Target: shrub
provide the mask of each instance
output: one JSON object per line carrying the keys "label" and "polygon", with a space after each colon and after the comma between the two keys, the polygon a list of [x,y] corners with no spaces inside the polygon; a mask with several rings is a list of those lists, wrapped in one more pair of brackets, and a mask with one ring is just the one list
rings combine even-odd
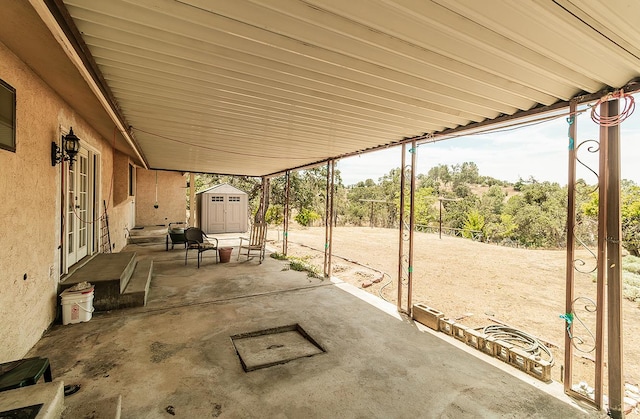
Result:
{"label": "shrub", "polygon": [[285,256],[284,254],[275,252],[270,255],[273,259],[282,260],[288,260],[290,265],[282,270],[292,270],[302,272],[307,272],[309,277],[317,278],[321,278],[319,268],[313,265],[308,262],[309,257],[305,257]]}
{"label": "shrub", "polygon": [[627,255],[629,256],[625,256],[622,260],[622,264],[623,270],[631,272],[636,274],[640,274],[640,257],[633,256],[631,255]]}
{"label": "shrub", "polygon": [[266,212],[265,217],[265,221],[270,224],[279,225],[283,223],[284,219],[283,208],[280,204],[269,206]]}
{"label": "shrub", "polygon": [[302,208],[294,218],[296,222],[303,226],[309,226],[312,222],[321,218],[320,215],[312,210],[306,208]]}

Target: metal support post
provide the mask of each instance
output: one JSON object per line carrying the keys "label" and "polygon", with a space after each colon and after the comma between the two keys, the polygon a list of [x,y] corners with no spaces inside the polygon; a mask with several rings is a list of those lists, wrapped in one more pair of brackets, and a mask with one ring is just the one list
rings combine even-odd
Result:
{"label": "metal support post", "polygon": [[194,173],[190,173],[189,176],[190,199],[189,214],[189,221],[188,225],[192,227],[196,226],[195,215],[196,207],[195,192],[196,188],[195,181],[195,177]]}
{"label": "metal support post", "polygon": [[259,207],[255,217],[255,222],[260,223],[265,222],[266,211],[267,211],[269,204],[269,195],[270,179],[267,177],[262,177],[261,196]]}
{"label": "metal support post", "polygon": [[[608,199],[606,182],[608,161],[606,128],[601,127],[599,141],[591,139],[579,142],[577,138],[577,105],[572,101],[570,105],[569,130],[568,193],[567,216],[567,244],[565,313],[562,317],[566,320],[564,367],[563,379],[565,392],[600,409],[603,404],[603,387],[604,321],[606,270],[606,224],[607,210],[604,205]],[[576,190],[577,178],[576,169],[578,162],[598,176],[599,207],[598,212],[598,240],[596,253],[591,253],[596,262],[591,269],[584,269],[585,263],[580,257],[576,256],[575,245],[579,244],[589,250],[581,238],[577,236],[578,224],[576,213]],[[573,390],[573,363],[576,351],[595,355],[594,372],[594,393],[593,398]],[[575,287],[575,271],[587,274],[597,273],[595,303],[591,297],[583,295],[576,296]],[[597,172],[584,164],[579,155],[580,151],[599,154],[599,167]],[[595,314],[594,333],[578,318],[583,315],[576,310],[583,310]],[[585,328],[592,339],[582,339],[577,333],[585,333]],[[579,321],[582,327],[575,328],[574,320]],[[606,116],[606,109],[602,109],[601,115]]]}
{"label": "metal support post", "polygon": [[407,303],[407,310],[410,316],[411,315],[412,309],[412,289],[414,251],[415,214],[415,201],[416,179],[417,142],[413,140],[411,151],[411,172],[410,195],[410,214],[409,218],[410,222],[409,233],[409,243],[408,280]]}
{"label": "metal support post", "polygon": [[400,313],[403,311],[402,306],[403,286],[404,270],[404,248],[405,226],[405,192],[406,152],[406,144],[402,144],[401,151],[401,161],[400,184],[400,197],[399,220],[399,245],[398,268],[397,291],[397,309]]}
{"label": "metal support post", "polygon": [[[566,275],[566,288],[565,313],[571,313],[574,299],[574,285],[575,271],[574,267],[575,253],[575,240],[574,236],[576,211],[575,202],[576,166],[577,117],[576,113],[577,107],[576,101],[571,101],[570,106],[570,115],[568,120],[570,124],[569,129],[568,175],[567,230]],[[571,340],[573,333],[573,324],[569,323],[565,334],[564,355],[564,370],[563,380],[565,393],[571,391],[573,370],[572,366],[573,354],[573,346]]]}
{"label": "metal support post", "polygon": [[[406,144],[402,144],[402,161],[400,177],[400,216],[399,259],[398,282],[398,294],[397,305],[398,311],[411,315],[412,297],[413,259],[413,242],[415,223],[414,208],[415,210],[415,195],[416,179],[415,175],[416,155],[416,141],[411,143],[411,162],[407,166],[406,157]],[[407,289],[407,306],[405,310],[403,307],[403,287],[406,283]],[[409,206],[408,211],[406,210],[407,198]]]}
{"label": "metal support post", "polygon": [[[613,418],[624,418],[624,395],[622,313],[622,281],[621,268],[622,262],[621,249],[620,178],[620,156],[619,125],[614,125],[606,128],[607,132],[607,145],[606,208],[606,246],[607,302],[607,334],[609,409],[609,415]],[[618,115],[619,109],[619,100],[616,99],[603,103],[603,107],[608,106],[608,117]]]}
{"label": "metal support post", "polygon": [[443,238],[442,237],[442,198],[439,198],[439,239]]}
{"label": "metal support post", "polygon": [[334,183],[335,179],[334,175],[335,167],[335,160],[330,160],[327,164],[326,193],[325,206],[325,243],[324,266],[324,277],[330,277],[332,272],[331,264],[332,254],[333,211],[334,203]]}
{"label": "metal support post", "polygon": [[[605,290],[607,278],[606,265],[607,210],[606,203],[608,199],[607,185],[608,169],[608,133],[606,127],[601,125],[599,135],[599,207],[598,211],[597,274],[596,286],[597,290],[596,311],[596,337],[595,360],[595,397],[594,401],[598,409],[602,408],[603,404],[603,379],[604,357],[604,339],[605,307]],[[608,116],[608,108],[606,102],[600,105],[601,110],[600,113],[602,117]]]}
{"label": "metal support post", "polygon": [[290,198],[290,171],[285,172],[285,190],[284,209],[283,232],[283,246],[282,251],[285,256],[287,255],[288,247],[289,220],[290,214],[290,208],[289,204]]}
{"label": "metal support post", "polygon": [[331,175],[330,196],[329,215],[328,219],[329,223],[328,258],[327,277],[331,277],[332,273],[332,239],[333,233],[335,205],[334,201],[335,193],[335,171],[336,161],[331,159]]}

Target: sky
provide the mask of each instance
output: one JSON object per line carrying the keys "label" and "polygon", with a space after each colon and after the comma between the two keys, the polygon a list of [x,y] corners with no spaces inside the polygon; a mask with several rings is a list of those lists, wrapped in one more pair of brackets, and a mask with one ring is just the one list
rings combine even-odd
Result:
{"label": "sky", "polygon": [[[432,143],[423,144],[418,147],[417,162],[417,173],[427,173],[430,168],[441,164],[452,165],[467,162],[476,162],[481,175],[514,182],[521,178],[525,180],[532,176],[539,181],[552,181],[566,186],[568,174],[568,124],[565,115],[556,119],[533,125],[486,134],[465,136]],[[380,177],[401,165],[401,146],[339,160],[337,167],[340,171],[344,185],[351,185],[369,178],[377,182]],[[628,179],[640,184],[640,109],[621,124],[621,173],[623,179]],[[577,118],[578,133],[576,141],[576,145],[588,139],[598,140],[598,125],[591,120],[590,112],[586,111]],[[597,154],[586,152],[586,148],[593,143],[585,144],[580,149],[579,157],[597,171]],[[582,178],[589,183],[596,183],[597,179],[585,169],[578,167],[577,172],[578,178]]]}

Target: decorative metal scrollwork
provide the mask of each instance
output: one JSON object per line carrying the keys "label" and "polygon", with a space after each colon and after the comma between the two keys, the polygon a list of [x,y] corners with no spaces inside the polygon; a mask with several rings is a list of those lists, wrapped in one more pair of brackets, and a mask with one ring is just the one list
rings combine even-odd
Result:
{"label": "decorative metal scrollwork", "polygon": [[600,148],[600,143],[596,140],[590,139],[582,142],[575,148],[576,154],[576,161],[590,172],[596,177],[596,181],[594,189],[590,191],[590,193],[596,191],[598,188],[599,180],[599,176],[597,172],[581,160],[578,156],[581,148],[586,144],[588,144],[586,151],[593,154],[598,153]]}
{"label": "decorative metal scrollwork", "polygon": [[[410,266],[409,257],[410,225],[410,211],[407,210],[407,197],[409,197],[411,192],[412,166],[410,165],[405,165],[403,172],[404,178],[404,188],[403,195],[406,201],[402,203],[405,207],[404,215],[401,221],[402,229],[402,243],[399,244],[403,247],[402,268],[402,277],[401,279],[402,285],[407,285],[409,280],[409,274],[412,267]],[[410,154],[413,151],[409,150]]]}
{"label": "decorative metal scrollwork", "polygon": [[594,273],[597,269],[597,255],[588,247],[586,243],[576,236],[574,231],[574,236],[575,240],[579,243],[581,247],[587,251],[591,255],[594,260],[593,267],[588,268],[583,270],[582,267],[587,266],[587,262],[583,259],[577,258],[573,260],[574,268],[577,272],[588,274]]}
{"label": "decorative metal scrollwork", "polygon": [[[573,233],[573,237],[582,249],[586,250],[594,261],[592,266],[583,259],[579,258],[574,259],[573,263],[574,269],[578,272],[588,274],[595,272],[597,268],[597,255],[589,248],[588,244],[577,235],[576,232],[579,227],[583,225],[583,221],[581,220],[576,222]],[[585,145],[586,147],[586,151],[593,154],[598,153],[600,149],[600,144],[597,140],[589,139],[582,142],[575,147],[576,155],[576,161],[596,177],[596,182],[594,188],[588,192],[590,194],[598,190],[599,186],[599,176],[597,172],[581,160],[578,155]],[[589,266],[586,269],[585,266]]]}
{"label": "decorative metal scrollwork", "polygon": [[[576,310],[576,306],[580,307],[583,304],[582,308],[585,313],[597,313],[597,305],[592,299],[585,297],[577,297],[572,301],[571,312],[560,316],[562,318],[566,321],[567,325],[566,330],[574,348],[579,351],[585,353],[592,353],[596,348],[596,339]],[[582,334],[583,337],[578,336],[578,333]]]}

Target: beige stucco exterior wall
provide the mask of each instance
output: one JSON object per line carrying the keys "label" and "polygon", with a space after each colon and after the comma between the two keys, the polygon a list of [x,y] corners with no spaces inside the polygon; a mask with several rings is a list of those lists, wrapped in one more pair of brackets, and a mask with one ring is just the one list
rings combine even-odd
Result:
{"label": "beige stucco exterior wall", "polygon": [[81,142],[100,154],[101,198],[107,201],[113,233],[112,238],[116,252],[125,245],[124,228],[131,214],[131,199],[114,206],[111,192],[113,153],[110,143],[104,140],[57,95],[4,45],[0,42],[0,78],[16,88],[16,153],[0,150],[0,247],[0,331],[0,362],[21,358],[37,341],[55,318],[58,300],[57,290],[60,268],[60,234],[61,166],[52,167],[50,161],[50,146],[52,141],[57,141],[61,128],[67,130],[71,125]]}
{"label": "beige stucco exterior wall", "polygon": [[[136,224],[140,226],[149,225],[167,225],[172,222],[186,222],[186,178],[182,173],[178,172],[147,170],[138,168],[136,175]],[[158,183],[157,192],[157,200],[158,208],[153,207],[156,203],[156,174]]]}
{"label": "beige stucco exterior wall", "polygon": [[[109,231],[110,235],[112,252],[117,252],[123,249],[127,245],[128,230],[133,227],[133,223],[132,219],[135,213],[134,203],[134,197],[128,196],[128,171],[129,157],[115,150],[111,149],[107,156],[103,157],[103,176],[101,184],[104,199],[107,204],[107,214],[109,218]],[[103,213],[102,206],[99,214]],[[109,170],[104,170],[105,166]]]}

